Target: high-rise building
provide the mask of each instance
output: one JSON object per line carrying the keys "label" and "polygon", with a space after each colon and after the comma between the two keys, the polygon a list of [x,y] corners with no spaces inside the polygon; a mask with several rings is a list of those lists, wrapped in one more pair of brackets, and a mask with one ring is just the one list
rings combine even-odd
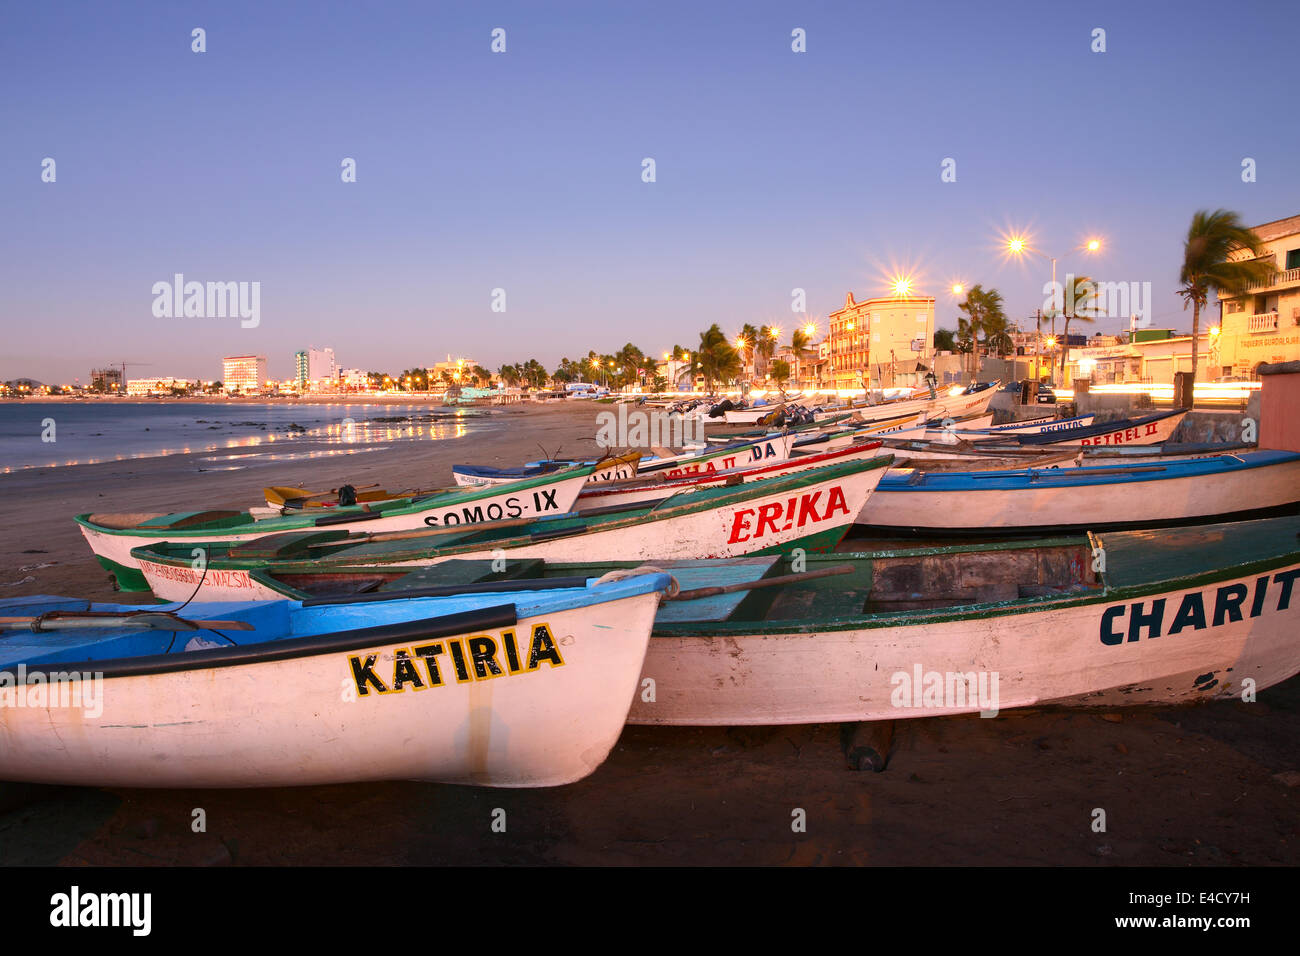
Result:
{"label": "high-rise building", "polygon": [[325,382],[333,384],[337,378],[338,370],[334,352],[332,348],[319,349],[312,347],[295,353],[295,377],[300,390],[305,390],[310,386]]}
{"label": "high-rise building", "polygon": [[242,393],[260,392],[267,379],[267,360],[265,356],[253,355],[223,357],[223,387],[228,392],[238,391]]}

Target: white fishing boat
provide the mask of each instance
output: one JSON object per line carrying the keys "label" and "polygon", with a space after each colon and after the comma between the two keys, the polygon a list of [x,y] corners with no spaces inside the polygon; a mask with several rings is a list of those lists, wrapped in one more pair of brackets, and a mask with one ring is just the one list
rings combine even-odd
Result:
{"label": "white fishing boat", "polygon": [[1300,672],[1300,519],[1293,517],[1155,532],[1118,532],[997,546],[974,545],[816,558],[807,568],[849,561],[854,573],[742,594],[662,606],[647,654],[642,680],[653,680],[654,695],[636,695],[628,721],[637,724],[736,726],[884,720],[981,713],[991,716],[1016,708],[1049,705],[1096,708],[1182,704],[1232,698],[1267,689]]}
{"label": "white fishing boat", "polygon": [[135,608],[48,597],[0,600],[0,692],[0,779],[84,786],[207,788],[291,786],[386,780],[418,780],[508,788],[555,786],[583,778],[603,762],[622,731],[661,594],[671,582],[665,574],[647,574],[607,583],[570,582],[570,586],[357,604],[277,602]]}
{"label": "white fishing boat", "polygon": [[170,513],[85,513],[74,518],[102,567],[114,575],[122,591],[139,591],[148,589],[131,550],[142,545],[165,541],[182,543],[189,547],[220,542],[248,541],[271,534],[326,528],[345,529],[362,528],[371,533],[527,519],[568,513],[594,469],[589,466],[565,468],[512,483],[328,509],[326,514],[317,510],[271,511],[272,516],[263,518],[253,512],[204,510]]}
{"label": "white fishing boat", "polygon": [[854,412],[865,422],[908,415],[923,415],[925,420],[933,419],[973,417],[983,415],[997,391],[995,382],[973,391],[960,387],[951,388],[946,392],[940,391],[935,398],[924,397],[871,405],[838,406],[815,413],[816,420],[820,421],[848,411]]}
{"label": "white fishing boat", "polygon": [[858,519],[858,524],[881,530],[938,536],[960,534],[1136,527],[1240,516],[1291,506],[1300,500],[1300,454],[1283,451],[1255,451],[1157,462],[1078,467],[1057,467],[967,472],[928,472],[910,468],[892,468],[872,493]]}

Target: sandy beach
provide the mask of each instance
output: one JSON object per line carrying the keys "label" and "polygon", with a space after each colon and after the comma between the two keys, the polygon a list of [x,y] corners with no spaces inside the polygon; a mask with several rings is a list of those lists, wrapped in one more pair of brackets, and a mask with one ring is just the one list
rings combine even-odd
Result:
{"label": "sandy beach", "polygon": [[[607,763],[582,782],[555,790],[499,791],[406,782],[273,790],[165,791],[0,786],[0,865],[586,864],[1200,865],[1300,863],[1300,678],[1260,694],[1258,703],[1219,703],[1192,708],[1108,712],[1010,711],[990,720],[968,717],[899,721],[888,769],[879,775],[846,770],[839,725],[730,729],[627,728]],[[70,519],[76,512],[248,507],[267,484],[449,485],[452,463],[511,464],[549,452],[590,453],[598,406],[583,403],[495,408],[492,415],[509,425],[436,441],[405,441],[361,453],[283,463],[245,457],[237,470],[211,470],[210,453],[23,471],[0,477],[0,590],[10,595],[63,594],[148,604],[148,595],[118,595]],[[1106,811],[1107,832],[1092,830],[1094,808]],[[191,828],[196,807],[206,811],[206,833]],[[496,808],[506,811],[506,832],[491,829]],[[806,814],[806,832],[791,830],[799,809]]]}

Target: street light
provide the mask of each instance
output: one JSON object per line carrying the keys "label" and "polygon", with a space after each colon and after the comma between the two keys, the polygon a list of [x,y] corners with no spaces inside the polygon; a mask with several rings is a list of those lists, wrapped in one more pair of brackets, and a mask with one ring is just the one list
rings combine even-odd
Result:
{"label": "street light", "polygon": [[[1053,336],[1048,341],[1050,348],[1055,344],[1054,331],[1056,315],[1061,311],[1056,306],[1056,299],[1058,287],[1056,277],[1057,257],[1049,255],[1031,246],[1026,238],[1022,236],[1014,235],[1006,238],[1006,247],[1009,253],[1018,257],[1027,252],[1049,260],[1051,265],[1052,303],[1052,322]],[[1081,249],[1088,252],[1095,253],[1101,249],[1102,243],[1100,238],[1093,237],[1087,240]]]}

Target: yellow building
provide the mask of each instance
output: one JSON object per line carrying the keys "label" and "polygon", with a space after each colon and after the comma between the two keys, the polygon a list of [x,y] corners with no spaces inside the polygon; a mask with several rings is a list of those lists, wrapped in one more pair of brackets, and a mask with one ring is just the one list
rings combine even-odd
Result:
{"label": "yellow building", "polygon": [[920,384],[925,373],[916,371],[917,363],[928,364],[933,353],[934,318],[934,297],[911,295],[872,298],[859,302],[848,292],[844,307],[829,315],[828,360],[825,374],[827,386],[838,389],[853,389]]}
{"label": "yellow building", "polygon": [[[1220,296],[1219,332],[1211,335],[1205,363],[1209,368],[1197,378],[1210,380],[1222,377],[1252,377],[1261,362],[1277,363],[1300,359],[1300,215],[1255,226],[1253,230],[1263,243],[1261,259],[1272,268],[1272,276],[1250,285],[1238,296]],[[1249,258],[1248,252],[1239,258]]]}

